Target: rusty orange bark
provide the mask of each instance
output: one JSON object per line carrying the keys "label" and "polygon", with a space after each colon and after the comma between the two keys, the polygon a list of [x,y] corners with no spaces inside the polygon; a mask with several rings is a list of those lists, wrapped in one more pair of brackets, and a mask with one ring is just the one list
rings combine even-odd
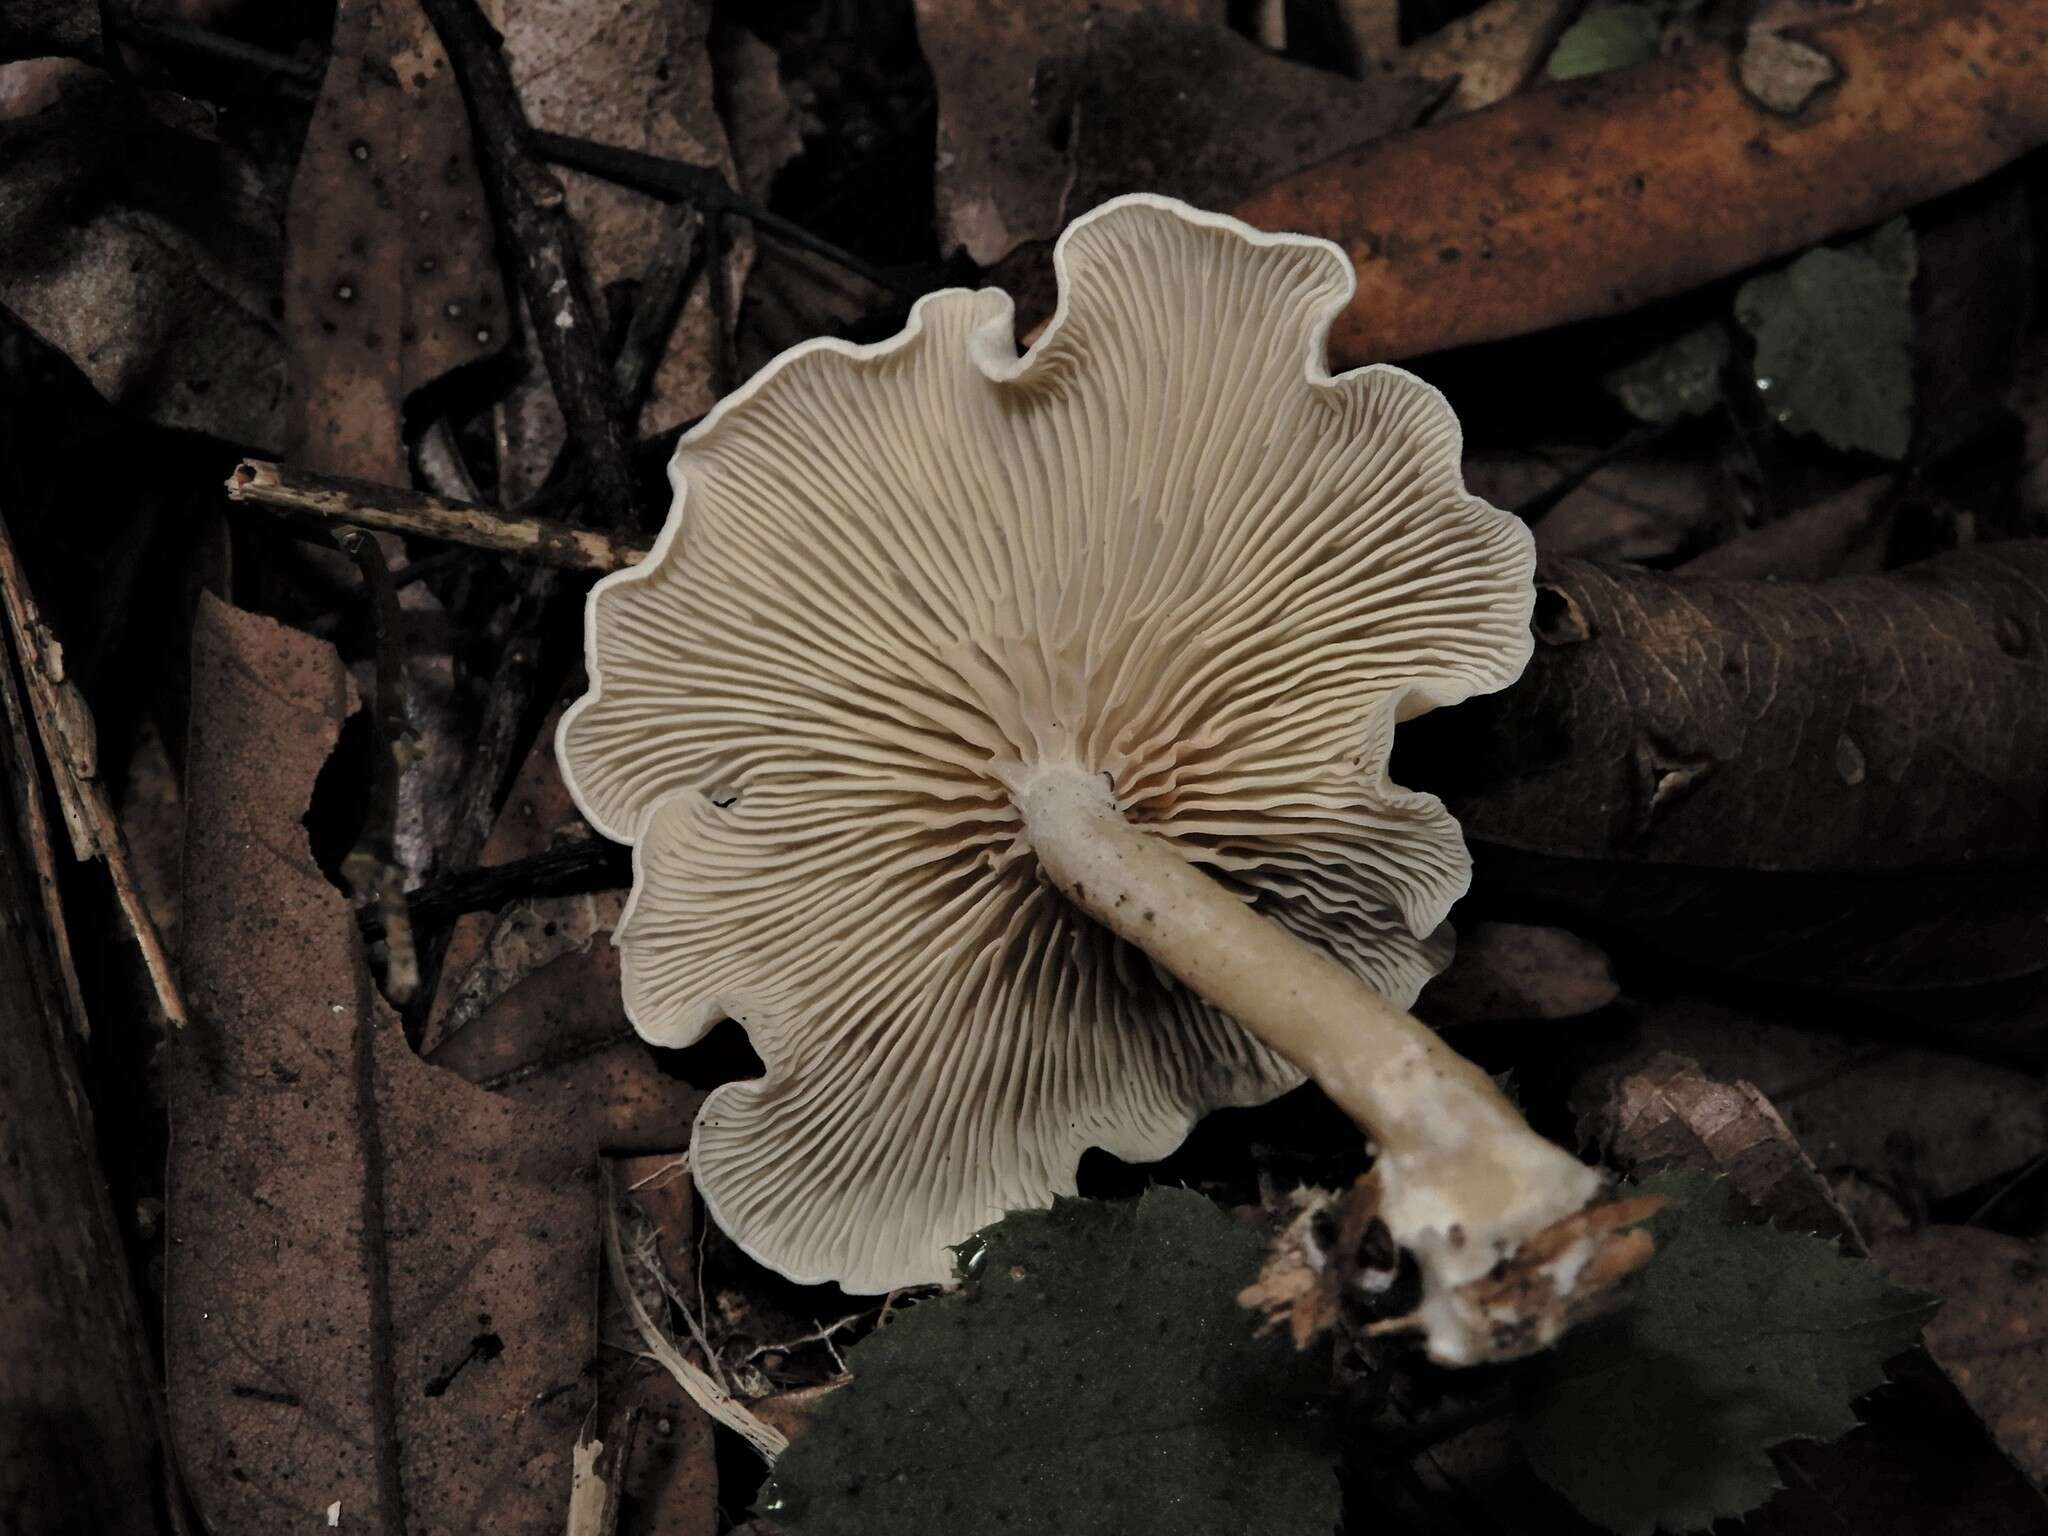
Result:
{"label": "rusty orange bark", "polygon": [[1706,44],[1680,57],[1538,90],[1477,113],[1377,141],[1284,179],[1234,210],[1257,226],[1322,234],[1345,246],[1358,269],[1359,293],[1330,336],[1333,361],[1341,365],[1414,355],[1623,311],[1851,230],[1978,179],[2048,140],[2048,0],[1898,0],[1892,4],[1790,34],[1830,55],[1839,75],[1790,115],[1771,110],[1743,88],[1733,51]]}

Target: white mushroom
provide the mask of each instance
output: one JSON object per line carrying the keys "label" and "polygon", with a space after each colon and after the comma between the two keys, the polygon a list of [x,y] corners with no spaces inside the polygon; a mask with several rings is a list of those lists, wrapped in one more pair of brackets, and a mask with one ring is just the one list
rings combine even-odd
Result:
{"label": "white mushroom", "polygon": [[587,611],[590,690],[561,724],[564,776],[593,826],[636,847],[636,889],[620,929],[628,1013],[649,1040],[683,1046],[728,1014],[745,1024],[767,1073],[712,1093],[693,1132],[694,1170],[712,1213],[745,1250],[794,1279],[868,1291],[949,1277],[948,1246],[1002,1213],[1071,1192],[1084,1148],[1156,1160],[1209,1108],[1266,1101],[1311,1075],[1374,1139],[1385,1223],[1422,1262],[1428,1347],[1451,1362],[1490,1352],[1457,1289],[1597,1194],[1601,1177],[1534,1133],[1488,1078],[1404,1011],[1449,955],[1444,917],[1470,879],[1459,828],[1436,799],[1393,786],[1385,771],[1396,719],[1510,683],[1530,654],[1531,542],[1523,526],[1463,491],[1458,423],[1436,390],[1388,366],[1329,377],[1322,340],[1354,282],[1339,249],[1138,195],[1107,204],[1069,227],[1056,251],[1060,307],[1041,339],[1019,358],[1006,294],[949,290],[921,300],[900,336],[870,347],[815,341],[783,355],[685,437],[672,463],[676,506],[650,560],[599,583]]}

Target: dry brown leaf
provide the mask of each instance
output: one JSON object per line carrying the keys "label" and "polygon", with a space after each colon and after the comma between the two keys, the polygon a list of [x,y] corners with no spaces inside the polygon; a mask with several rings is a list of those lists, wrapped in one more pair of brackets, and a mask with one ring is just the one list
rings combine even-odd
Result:
{"label": "dry brown leaf", "polygon": [[916,0],[919,35],[939,96],[937,208],[942,248],[963,248],[979,265],[992,265],[1023,245],[1050,240],[1067,222],[1110,196],[1137,189],[1178,196],[1202,206],[1225,206],[1282,174],[1416,120],[1441,89],[1401,75],[1354,82],[1269,55],[1227,27],[1221,0],[1111,0],[1106,5],[1074,0],[1023,8],[1004,0]]}
{"label": "dry brown leaf", "polygon": [[[53,84],[45,60],[0,66],[0,103],[14,97],[14,111],[0,113],[0,301],[77,366],[106,400],[151,421],[274,450],[283,437],[284,353],[270,316],[276,293],[280,211],[251,163],[213,138],[191,109],[173,99],[141,96],[97,70],[68,65]],[[36,76],[36,89],[17,94],[24,72]]]}
{"label": "dry brown leaf", "polygon": [[1558,445],[1529,450],[1476,450],[1464,461],[1468,488],[1499,507],[1514,508],[1551,494],[1570,474],[1584,477],[1533,523],[1539,551],[1543,556],[1643,563],[1659,561],[1698,543],[1735,503],[1733,489],[1713,460],[1684,458],[1622,459],[1587,471],[1598,450],[1578,445]]}
{"label": "dry brown leaf", "polygon": [[185,977],[195,1019],[174,1043],[167,1070],[173,1128],[166,1325],[172,1407],[194,1496],[213,1536],[316,1527],[336,1500],[349,1527],[379,1531],[560,1530],[594,1342],[590,1276],[597,1212],[594,1147],[566,1108],[509,1104],[415,1058],[369,980],[346,903],[313,864],[301,818],[350,702],[347,676],[327,644],[206,597],[196,618],[185,876]]}
{"label": "dry brown leaf", "polygon": [[1416,1007],[1422,1016],[1438,1027],[1469,1023],[1572,1018],[1598,1010],[1617,999],[1619,989],[1606,954],[1593,944],[1561,928],[1502,922],[1481,922],[1460,927],[1451,966],[1426,987]]}
{"label": "dry brown leaf", "polygon": [[[701,1092],[659,1070],[651,1049],[636,1036],[623,1011],[617,953],[610,940],[623,900],[619,892],[528,899],[495,914],[476,913],[458,920],[448,951],[425,1049],[430,1060],[520,1102],[573,1106],[602,1147],[611,1152],[655,1152],[686,1146]],[[546,850],[558,836],[587,833],[554,764],[552,713],[519,774],[483,853],[485,865],[507,862]]]}
{"label": "dry brown leaf", "polygon": [[1491,109],[1346,152],[1244,200],[1234,211],[1257,226],[1324,234],[1348,248],[1359,271],[1359,295],[1329,335],[1335,364],[1396,359],[1624,311],[1866,225],[1984,176],[2048,139],[2048,93],[2038,88],[2048,57],[2048,0],[1897,0],[1802,36],[1833,59],[1841,77],[1791,115],[1775,112],[1743,90],[1727,49],[1703,44],[1680,57],[1530,91]]}
{"label": "dry brown leaf", "polygon": [[1611,1161],[1632,1173],[1677,1166],[1726,1175],[1737,1192],[1783,1230],[1845,1239],[1853,1250],[1863,1243],[1825,1181],[1769,1100],[1749,1082],[1717,1082],[1687,1058],[1662,1052],[1612,1083],[1600,1101],[1580,1116],[1580,1140],[1598,1144]]}
{"label": "dry brown leaf", "polygon": [[[533,128],[709,167],[732,179],[735,172],[716,108],[707,47],[712,4],[699,0],[485,0],[484,11],[501,32],[513,80]],[[661,202],[579,173],[560,170],[592,282],[600,291],[644,276],[678,215]],[[709,366],[715,331],[705,284],[699,284],[684,307],[640,418],[643,432],[660,431],[702,414],[713,402]],[[535,440],[521,455],[544,466],[562,437],[551,401],[537,401],[526,430]],[[740,229],[732,243],[728,268],[733,294],[741,291],[752,256],[751,237]]]}
{"label": "dry brown leaf", "polygon": [[1892,1237],[1878,1246],[1877,1258],[1900,1282],[1941,1297],[1943,1303],[1926,1330],[1926,1345],[2006,1451],[2036,1483],[2048,1482],[2048,1394],[2041,1386],[2048,1369],[2048,1269],[2040,1243],[1969,1227],[1936,1226]]}
{"label": "dry brown leaf", "polygon": [[342,0],[336,10],[330,60],[294,174],[286,215],[283,324],[290,357],[286,453],[304,468],[399,486],[410,483],[402,434],[403,406],[411,394],[454,369],[499,351],[507,341],[508,318],[488,210],[471,148],[467,114],[441,44],[415,0]]}
{"label": "dry brown leaf", "polygon": [[1932,1050],[1897,1046],[1732,1010],[1697,999],[1682,998],[1646,1012],[1640,1023],[1642,1051],[1670,1051],[1694,1058],[1715,1078],[1748,1080],[1769,1097],[1809,1156],[1833,1179],[1853,1170],[1916,1205],[1957,1196],[1997,1180],[2048,1152],[2048,1088],[2032,1073]]}
{"label": "dry brown leaf", "polygon": [[767,206],[777,174],[804,148],[797,111],[783,84],[778,53],[744,25],[721,18],[712,33],[711,44],[720,114],[731,150],[741,194],[758,206]]}
{"label": "dry brown leaf", "polygon": [[1689,576],[1815,580],[1846,574],[1876,574],[1882,567],[1895,482],[1888,476],[1878,476],[1858,482],[1840,492],[1754,530],[1741,533],[1684,563],[1677,569]]}
{"label": "dry brown leaf", "polygon": [[1513,95],[1535,78],[1559,35],[1581,7],[1582,0],[1492,0],[1404,47],[1399,40],[1400,7],[1396,0],[1338,0],[1364,71],[1401,71],[1450,85],[1451,93],[1433,114],[1432,121],[1472,111]]}

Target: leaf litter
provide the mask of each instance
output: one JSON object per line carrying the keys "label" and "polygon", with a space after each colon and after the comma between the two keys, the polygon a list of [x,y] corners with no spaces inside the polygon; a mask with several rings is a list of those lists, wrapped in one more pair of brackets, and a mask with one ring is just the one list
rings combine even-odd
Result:
{"label": "leaf litter", "polygon": [[[1184,1181],[1193,1190],[1016,1216],[987,1236],[1018,1259],[960,1293],[853,1308],[749,1267],[687,1197],[688,1126],[703,1091],[746,1062],[661,1059],[629,1034],[608,935],[621,895],[583,883],[522,893],[516,871],[588,839],[553,770],[546,726],[524,758],[484,860],[510,896],[460,922],[416,1056],[374,994],[357,924],[320,867],[372,662],[353,570],[280,584],[274,544],[192,563],[323,640],[206,599],[197,618],[191,750],[179,728],[128,763],[132,707],[119,685],[89,688],[128,816],[186,819],[185,979],[204,998],[162,1062],[175,1134],[164,1251],[171,1401],[197,1504],[211,1529],[273,1529],[282,1516],[702,1536],[735,1527],[753,1495],[680,1377],[790,1444],[749,1532],[861,1529],[881,1494],[932,1520],[988,1470],[945,1463],[948,1445],[1059,1492],[1041,1502],[1071,1529],[1185,1521],[1191,1491],[1228,1485],[1217,1529],[1439,1524],[1482,1484],[1508,1527],[1568,1514],[1514,1457],[1516,1433],[1582,1509],[1625,1529],[1681,1524],[1789,1486],[1749,1517],[1757,1531],[1800,1529],[1822,1504],[1872,1528],[2037,1528],[1964,1396],[2017,1455],[2037,1442],[2032,1232],[2045,1124],[2027,991],[2040,857],[2027,709],[2043,582],[2025,545],[1965,547],[2036,531],[2040,368],[2019,317],[2026,293],[2026,199],[1903,204],[1982,174],[2043,132],[2027,100],[1989,104],[2033,44],[1989,55],[1976,19],[1927,8],[1772,5],[1737,23],[1684,7],[1499,0],[1414,37],[1384,1],[1223,7],[1203,0],[1052,7],[1033,31],[999,8],[941,0],[848,17],[831,7],[517,1],[490,6],[537,127],[667,156],[800,224],[815,215],[906,293],[777,258],[756,274],[743,214],[680,279],[691,294],[641,427],[673,430],[742,370],[828,324],[883,335],[916,285],[1030,281],[1047,239],[1086,205],[1128,185],[1214,204],[1274,196],[1351,245],[1367,294],[1337,335],[1343,350],[1432,352],[1422,365],[1467,414],[1472,483],[1523,509],[1547,554],[1681,567],[1684,575],[1553,563],[1529,680],[1504,697],[1409,726],[1407,777],[1448,793],[1480,855],[1460,962],[1420,1006],[1515,1069],[1516,1094],[1547,1112],[1579,1081],[1578,1108],[1618,1166],[1719,1169],[1748,1203],[1701,1217],[1696,1184],[1658,1218],[1669,1255],[1634,1308],[1594,1324],[1520,1406],[1433,1441],[1430,1405],[1486,1406],[1370,1330],[1377,1303],[1328,1282],[1365,1273],[1342,1190],[1360,1152],[1314,1148],[1297,1103],[1208,1126],[1166,1169],[1083,1168],[1090,1194]],[[324,78],[289,21],[209,8],[217,30],[151,56],[138,78],[193,91],[137,94],[99,71],[98,16],[55,3],[0,23],[0,44],[74,57],[0,66],[8,229],[59,237],[39,248],[0,236],[0,298],[136,415],[392,485],[513,503],[578,494],[548,476],[562,438],[494,255],[515,259],[460,153],[467,115],[413,1],[371,9],[343,0]],[[477,615],[500,610],[496,561],[391,536],[379,544],[414,606],[402,640],[406,694],[440,700],[393,854],[432,881],[472,723]],[[1192,1341],[1170,1360],[1136,1361],[1142,1405],[1169,1404],[1230,1446],[1218,1358],[1260,1361],[1254,1391],[1303,1408],[1232,1468],[1096,1401],[1114,1232],[1173,1208],[1144,1301]],[[1694,1346],[1700,1331],[1658,1321],[1741,1271],[1777,1304],[1828,1274],[1865,1322],[1827,1350],[1781,1349],[1706,1409],[1683,1400],[1766,1344],[1747,1334],[1704,1368],[1667,1354],[1585,1365],[1630,1330]],[[581,173],[560,172],[613,329],[690,213]],[[1921,1354],[1859,1401],[1860,1427],[1824,1447],[1782,1435],[1847,1430],[1858,1385],[1917,1308],[1815,1242],[1755,1225],[1841,1233],[1958,1303],[1929,1335],[1962,1395]],[[1278,1229],[1303,1355],[1232,1300]],[[1591,34],[1633,24],[1640,63],[1524,91]],[[982,1400],[1021,1373],[972,1370],[1042,1334],[1057,1365],[1029,1404]],[[1698,205],[1747,131],[1744,189],[1696,238],[1674,240],[1665,215]],[[1129,1448],[1132,1423],[1159,1457],[1087,1481],[1100,1442]],[[1648,1490],[1610,1451],[1613,1435],[1676,1467]],[[1619,201],[1550,198],[1558,168],[1624,189]],[[1441,349],[1581,316],[1520,351]],[[1811,989],[1853,991],[1852,1027],[1823,1032]],[[1918,102],[1924,131],[1887,139],[1872,103]],[[1664,310],[1603,319],[1656,292],[1709,284]]]}

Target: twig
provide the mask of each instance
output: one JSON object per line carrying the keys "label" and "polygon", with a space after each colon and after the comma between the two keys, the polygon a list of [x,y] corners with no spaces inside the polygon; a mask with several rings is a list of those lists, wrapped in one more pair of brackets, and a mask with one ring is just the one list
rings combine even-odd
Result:
{"label": "twig", "polygon": [[76,968],[56,870],[53,836],[30,738],[30,713],[16,678],[14,664],[8,651],[0,648],[0,713],[4,713],[15,760],[25,767],[11,778],[19,823],[26,832],[38,890],[73,1028],[84,1038],[89,1038],[89,1018]]}
{"label": "twig", "polygon": [[279,53],[209,29],[178,21],[140,19],[117,6],[107,8],[112,31],[122,41],[150,51],[178,53],[253,70],[275,82],[285,94],[308,101],[317,94],[325,68],[319,63],[294,55]]}
{"label": "twig", "polygon": [[[527,572],[500,626],[505,636],[465,774],[464,787],[441,868],[445,872],[467,871],[477,863],[518,765],[541,682],[541,643],[557,608],[559,573],[544,567]],[[691,282],[695,241],[694,219],[686,216],[671,230],[643,283],[613,370],[628,413],[635,417],[650,388]],[[408,1034],[421,1035],[438,986],[447,940],[446,931],[433,935],[421,950],[421,991],[406,1019]]]}
{"label": "twig", "polygon": [[[415,928],[422,932],[442,927],[468,912],[497,911],[512,901],[622,889],[632,882],[629,848],[595,837],[560,844],[525,858],[488,866],[451,871],[414,889],[407,897]],[[364,912],[358,914],[367,934],[374,938],[378,921],[374,913]]]}
{"label": "twig", "polygon": [[638,498],[632,473],[627,419],[612,372],[603,363],[598,314],[561,183],[527,154],[531,133],[497,35],[474,0],[420,0],[448,56],[468,107],[479,165],[505,247],[509,250],[533,321],[532,329],[573,442],[583,457],[593,494],[586,505],[597,527],[633,526]]}
{"label": "twig", "polygon": [[1598,474],[1614,464],[1657,443],[1671,432],[1670,425],[1637,425],[1575,467],[1562,473],[1553,484],[1518,504],[1512,510],[1515,516],[1533,526],[1569,496]]}
{"label": "twig", "polygon": [[42,622],[4,518],[0,515],[0,597],[25,686],[26,697],[77,860],[104,860],[118,901],[140,951],[160,1010],[171,1027],[183,1028],[188,1018],[170,963],[135,876],[132,855],[102,780],[98,777],[96,734],[90,710],[75,684],[65,674],[61,643]]}
{"label": "twig", "polygon": [[643,278],[613,372],[621,395],[634,415],[648,396],[700,264],[700,234],[707,220],[695,210],[686,208],[678,214]]}
{"label": "twig", "polygon": [[749,202],[729,187],[718,171],[669,158],[561,134],[536,132],[531,141],[535,152],[551,163],[603,179],[664,201],[686,203],[704,213],[713,225],[726,215],[744,218],[759,232],[810,252],[902,298],[915,297],[921,290],[917,284],[872,264],[783,217]]}
{"label": "twig", "polygon": [[648,1313],[635,1288],[622,1245],[610,1170],[604,1171],[604,1244],[607,1265],[614,1287],[626,1307],[648,1356],[661,1365],[708,1415],[745,1439],[770,1466],[788,1446],[788,1437],[758,1418],[702,1369],[687,1359]]}
{"label": "twig", "polygon": [[558,521],[510,515],[488,507],[343,477],[324,475],[282,464],[253,459],[240,462],[226,484],[230,500],[304,514],[324,521],[410,535],[529,558],[559,568],[609,572],[643,559],[652,541],[635,533],[608,533]]}
{"label": "twig", "polygon": [[340,870],[362,905],[379,911],[386,950],[385,992],[393,1003],[403,1005],[416,993],[419,980],[418,958],[404,890],[404,876],[395,852],[395,832],[401,778],[418,754],[406,707],[402,620],[395,586],[377,539],[364,529],[346,525],[335,533],[335,542],[360,570],[370,603],[376,660],[376,698],[372,719],[378,759],[371,778],[371,792],[360,838],[344,857]]}

